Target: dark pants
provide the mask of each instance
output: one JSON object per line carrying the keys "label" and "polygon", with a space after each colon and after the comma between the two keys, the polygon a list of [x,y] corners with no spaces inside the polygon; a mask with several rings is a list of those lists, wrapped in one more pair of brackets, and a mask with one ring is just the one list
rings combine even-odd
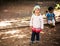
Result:
{"label": "dark pants", "polygon": [[32,30],[31,41],[35,41],[35,37],[37,42],[38,41],[40,40],[40,36],[39,33],[33,32]]}

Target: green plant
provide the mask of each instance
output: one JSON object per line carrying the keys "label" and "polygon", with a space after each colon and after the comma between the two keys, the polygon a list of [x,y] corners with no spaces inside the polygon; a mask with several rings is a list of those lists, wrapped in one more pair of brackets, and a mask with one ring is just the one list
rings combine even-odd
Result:
{"label": "green plant", "polygon": [[55,10],[56,9],[60,9],[60,4],[56,4]]}

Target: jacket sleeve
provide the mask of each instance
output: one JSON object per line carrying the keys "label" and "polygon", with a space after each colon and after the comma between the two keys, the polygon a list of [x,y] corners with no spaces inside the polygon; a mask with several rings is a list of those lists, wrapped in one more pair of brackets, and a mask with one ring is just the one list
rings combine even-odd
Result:
{"label": "jacket sleeve", "polygon": [[44,29],[44,24],[43,15],[41,18],[41,29]]}
{"label": "jacket sleeve", "polygon": [[33,26],[33,16],[31,16],[30,22],[30,26]]}

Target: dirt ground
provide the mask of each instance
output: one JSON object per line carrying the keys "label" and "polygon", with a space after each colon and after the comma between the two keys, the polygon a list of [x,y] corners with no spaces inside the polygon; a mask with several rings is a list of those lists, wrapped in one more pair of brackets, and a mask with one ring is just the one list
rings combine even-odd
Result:
{"label": "dirt ground", "polygon": [[[31,34],[32,33],[29,27],[22,27],[21,29],[20,27],[16,27],[16,28],[7,28],[7,29],[0,29],[0,46],[30,46],[29,43],[30,43]],[[28,5],[28,4],[24,5],[23,4],[21,5],[12,4],[10,5],[11,4],[3,6],[2,9],[0,7],[1,11],[0,11],[0,19],[2,21],[2,20],[9,20],[12,19],[13,20],[13,19],[17,19],[18,18],[20,19],[21,17],[30,16],[31,15],[31,12],[34,5],[34,4],[32,5],[32,4],[31,5]],[[51,28],[47,24],[45,24],[44,29],[40,34],[40,41],[39,44],[38,43],[36,43],[32,45],[31,46],[60,46],[60,23],[56,23],[56,27],[53,28]],[[46,5],[43,3],[44,5],[43,5],[43,8],[42,11],[44,11],[45,12],[46,9],[45,8],[47,7],[44,7]],[[48,4],[46,6],[48,5],[49,6],[50,4]],[[41,4],[42,5],[42,3]],[[27,7],[27,6],[29,6]],[[28,10],[28,9],[30,9]],[[29,12],[27,13],[27,12]],[[24,6],[24,7],[23,7]],[[25,8],[25,9],[24,8]],[[45,10],[44,10],[45,9]],[[30,10],[30,11],[29,11]],[[60,20],[60,19],[59,19]],[[8,27],[8,26],[7,26]],[[1,28],[1,27],[0,27]]]}
{"label": "dirt ground", "polygon": [[[0,46],[30,46],[29,44],[30,43],[31,31],[29,27],[25,27],[23,28],[16,28],[10,29],[0,30],[0,34],[1,32],[0,37]],[[60,46],[60,23],[57,23],[56,26],[57,27],[51,28],[46,25],[45,26],[44,30],[40,33],[40,43],[38,43],[40,44],[36,43],[32,45],[31,46]]]}

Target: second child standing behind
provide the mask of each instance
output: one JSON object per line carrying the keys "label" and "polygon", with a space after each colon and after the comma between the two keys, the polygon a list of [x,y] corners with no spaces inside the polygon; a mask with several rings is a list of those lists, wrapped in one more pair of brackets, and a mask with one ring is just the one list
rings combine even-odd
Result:
{"label": "second child standing behind", "polygon": [[53,24],[51,25],[55,26],[56,19],[55,18],[55,14],[52,12],[54,12],[54,8],[52,7],[48,7],[48,13],[46,13],[46,17],[47,17],[48,24]]}

